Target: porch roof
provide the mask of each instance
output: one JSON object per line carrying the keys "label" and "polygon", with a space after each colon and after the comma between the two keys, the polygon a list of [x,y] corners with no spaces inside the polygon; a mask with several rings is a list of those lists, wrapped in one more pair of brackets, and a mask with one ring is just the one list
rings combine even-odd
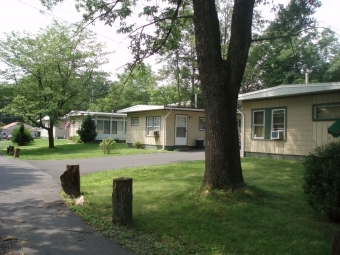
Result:
{"label": "porch roof", "polygon": [[205,109],[198,108],[180,107],[169,106],[157,105],[137,105],[130,107],[119,110],[117,113],[121,113],[140,112],[145,111],[164,110],[171,110],[190,111],[194,111],[203,112],[204,110]]}
{"label": "porch roof", "polygon": [[340,91],[340,82],[334,82],[332,83],[325,83],[305,84],[283,85],[273,87],[252,92],[241,94],[240,93],[238,97],[238,101],[242,101],[255,100],[267,98],[286,97],[294,96],[311,94],[316,93],[325,93],[335,91]]}

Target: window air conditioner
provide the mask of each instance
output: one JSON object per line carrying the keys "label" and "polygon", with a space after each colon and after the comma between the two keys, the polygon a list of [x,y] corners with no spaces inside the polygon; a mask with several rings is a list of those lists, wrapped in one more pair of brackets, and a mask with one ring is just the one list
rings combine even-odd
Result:
{"label": "window air conditioner", "polygon": [[159,130],[154,130],[149,132],[150,134],[150,136],[157,137],[159,136]]}
{"label": "window air conditioner", "polygon": [[284,139],[284,131],[282,130],[278,131],[271,131],[271,139],[278,140],[280,140]]}

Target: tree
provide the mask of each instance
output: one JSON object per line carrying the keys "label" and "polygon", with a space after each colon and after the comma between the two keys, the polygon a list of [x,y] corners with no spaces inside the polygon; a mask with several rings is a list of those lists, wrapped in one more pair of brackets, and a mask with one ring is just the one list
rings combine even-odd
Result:
{"label": "tree", "polygon": [[[96,87],[95,81],[106,75],[98,68],[107,61],[105,57],[107,53],[103,51],[103,45],[96,42],[93,34],[86,30],[79,29],[75,26],[68,26],[56,22],[36,35],[31,35],[25,32],[21,34],[13,32],[0,42],[0,59],[8,68],[1,72],[1,77],[7,81],[6,89],[11,92],[6,95],[7,104],[2,111],[22,118],[48,131],[49,141],[49,149],[54,147],[53,127],[58,125],[58,119],[74,109],[80,109],[89,104]],[[41,119],[48,115],[50,119],[49,127],[42,125]]]}
{"label": "tree", "polygon": [[152,98],[156,101],[163,101],[163,104],[169,104],[176,103],[180,106],[187,106],[189,102],[191,107],[194,107],[195,103],[195,93],[200,93],[197,67],[196,54],[194,43],[194,33],[192,24],[186,24],[182,29],[180,38],[175,45],[171,45],[172,48],[168,49],[163,49],[162,58],[158,61],[167,63],[159,70],[157,79],[160,83],[159,92],[162,96],[161,98]]}
{"label": "tree", "polygon": [[156,82],[153,76],[152,71],[150,66],[145,65],[141,65],[130,73],[129,69],[126,69],[123,74],[119,75],[119,81],[115,82],[111,82],[109,89],[105,97],[94,101],[90,106],[90,111],[103,111],[108,112],[115,111],[138,104],[149,104],[151,95],[156,86]]}
{"label": "tree", "polygon": [[33,138],[30,131],[26,128],[25,128],[23,124],[21,124],[20,127],[13,129],[12,134],[11,142],[16,143],[20,146],[26,145],[27,144],[34,140],[33,139]]}
{"label": "tree", "polygon": [[[149,25],[155,26],[154,34],[147,33],[146,25],[138,26],[125,20],[118,32],[128,32],[131,40],[131,49],[135,56],[135,63],[149,56],[159,52],[161,48],[168,43],[168,39],[180,29],[184,18],[192,18],[186,11],[188,7],[193,6],[193,19],[199,76],[203,96],[206,121],[206,138],[205,149],[206,161],[205,172],[202,185],[209,189],[229,189],[244,184],[240,160],[236,120],[237,100],[248,57],[249,48],[252,42],[252,25],[255,0],[235,0],[231,20],[229,45],[225,59],[222,58],[221,37],[218,15],[214,1],[200,0],[187,1],[183,0],[169,0],[167,6],[160,6],[156,4],[150,5],[146,2],[140,16],[148,17]],[[124,19],[133,13],[133,5],[139,1],[94,1],[80,0],[78,6],[85,11],[84,17],[89,23],[98,19],[111,26],[117,18]],[[307,8],[313,5],[318,5],[319,1],[311,0],[300,0],[301,6]],[[51,3],[60,2],[60,0],[44,0],[45,5],[51,7]]]}
{"label": "tree", "polygon": [[[337,62],[339,54],[335,53],[339,48],[339,42],[334,33],[328,29],[317,28],[316,22],[310,16],[314,10],[303,6],[300,1],[295,1],[286,8],[282,7],[278,8],[277,18],[266,28],[258,42],[254,43],[251,48],[246,71],[243,82],[242,91],[247,92],[261,88],[269,87],[284,84],[288,84],[305,83],[305,72],[311,72],[310,79],[311,82],[324,82],[335,81],[336,73],[330,67]],[[262,40],[266,38],[271,40]],[[333,74],[335,79],[332,78]]]}
{"label": "tree", "polygon": [[93,120],[91,115],[87,115],[84,119],[81,125],[81,129],[78,131],[78,135],[79,135],[82,142],[84,143],[93,142],[97,136],[96,127],[95,121]]}

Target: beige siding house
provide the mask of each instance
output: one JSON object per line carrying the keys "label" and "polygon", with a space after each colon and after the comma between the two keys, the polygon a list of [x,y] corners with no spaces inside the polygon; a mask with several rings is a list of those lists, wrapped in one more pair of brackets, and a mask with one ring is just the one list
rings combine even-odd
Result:
{"label": "beige siding house", "polygon": [[239,100],[242,104],[242,111],[244,115],[244,131],[241,137],[244,139],[244,156],[272,157],[276,158],[299,159],[309,154],[315,147],[337,139],[328,133],[328,128],[340,118],[340,82],[338,83],[302,84],[296,85],[284,85],[239,95]]}
{"label": "beige siding house", "polygon": [[[55,139],[60,139],[67,138],[68,136],[68,130],[65,129],[66,119],[67,118],[62,118],[58,120],[58,125],[53,127],[53,135]],[[41,121],[43,126],[48,127],[49,127],[50,123],[50,119],[49,116],[46,116],[41,119]],[[48,138],[48,132],[46,129],[42,128],[40,129],[40,138]]]}
{"label": "beige siding house", "polygon": [[205,115],[203,109],[174,107],[170,106],[152,105],[138,105],[119,110],[118,113],[127,113],[127,125],[126,142],[130,147],[136,142],[140,142],[147,148],[155,148],[169,150],[185,147],[198,148],[204,148],[205,128]]}

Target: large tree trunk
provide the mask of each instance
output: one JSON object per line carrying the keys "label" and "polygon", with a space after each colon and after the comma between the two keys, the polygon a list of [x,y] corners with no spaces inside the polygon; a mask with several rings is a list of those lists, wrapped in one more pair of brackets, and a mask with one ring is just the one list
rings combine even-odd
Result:
{"label": "large tree trunk", "polygon": [[231,36],[228,51],[227,60],[223,60],[221,51],[219,23],[214,1],[200,0],[194,0],[194,19],[199,76],[201,81],[204,103],[206,123],[206,136],[205,149],[206,165],[204,177],[202,184],[210,189],[228,189],[236,187],[244,183],[240,159],[238,135],[236,120],[237,104],[237,99],[248,56],[249,49],[251,42],[251,31],[254,0],[235,0],[231,28]]}
{"label": "large tree trunk", "polygon": [[50,124],[50,126],[47,130],[48,132],[49,148],[54,148],[54,139],[53,128],[53,124]]}

